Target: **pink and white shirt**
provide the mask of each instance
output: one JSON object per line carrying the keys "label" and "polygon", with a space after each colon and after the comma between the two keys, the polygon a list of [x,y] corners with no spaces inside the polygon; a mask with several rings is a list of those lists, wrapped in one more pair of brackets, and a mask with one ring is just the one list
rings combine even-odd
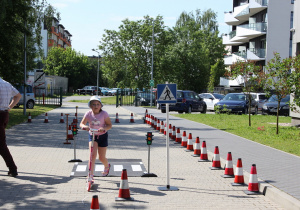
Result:
{"label": "pink and white shirt", "polygon": [[[84,116],[86,118],[88,123],[89,123],[89,127],[93,129],[99,129],[101,127],[105,128],[106,124],[105,123],[105,119],[109,117],[108,113],[107,112],[103,110],[98,114],[95,115],[91,109],[90,111],[86,112]],[[103,132],[95,132],[95,135],[102,135],[106,133],[107,131]],[[91,131],[88,132],[92,135]]]}

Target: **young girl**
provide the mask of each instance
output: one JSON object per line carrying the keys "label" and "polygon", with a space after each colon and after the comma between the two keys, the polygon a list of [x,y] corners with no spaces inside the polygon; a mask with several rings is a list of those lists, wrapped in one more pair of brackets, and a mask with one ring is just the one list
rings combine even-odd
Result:
{"label": "young girl", "polygon": [[[93,148],[91,169],[92,173],[92,178],[95,166],[95,162],[97,154],[97,150],[99,155],[99,159],[103,164],[105,166],[104,170],[102,174],[103,176],[107,176],[109,174],[110,166],[106,157],[106,153],[108,144],[108,135],[107,131],[112,128],[112,124],[108,114],[106,111],[102,110],[103,104],[102,106],[101,99],[97,96],[91,96],[90,101],[89,100],[88,105],[91,109],[90,111],[86,112],[80,124],[80,126],[83,130],[96,129],[99,131],[95,132],[95,136]],[[91,150],[92,138],[92,133],[93,132],[89,131],[89,147]],[[87,124],[88,122],[89,126],[85,124]]]}

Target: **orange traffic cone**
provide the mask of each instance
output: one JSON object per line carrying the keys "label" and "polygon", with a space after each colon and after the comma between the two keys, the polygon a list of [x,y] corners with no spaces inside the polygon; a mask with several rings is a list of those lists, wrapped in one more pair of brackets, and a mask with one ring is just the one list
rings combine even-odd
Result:
{"label": "orange traffic cone", "polygon": [[48,114],[46,112],[45,115],[44,123],[48,123]]}
{"label": "orange traffic cone", "polygon": [[123,168],[121,176],[121,180],[120,184],[119,193],[118,197],[115,198],[115,201],[130,201],[134,200],[131,196],[130,198],[130,194],[127,175],[127,171],[128,170],[124,169]]}
{"label": "orange traffic cone", "polygon": [[61,116],[60,123],[64,123],[63,113],[61,113]]}
{"label": "orange traffic cone", "polygon": [[241,158],[238,158],[236,167],[235,176],[234,183],[230,184],[233,186],[245,186],[243,173],[242,160]]}
{"label": "orange traffic cone", "polygon": [[193,151],[193,144],[192,133],[189,133],[189,136],[187,140],[187,149],[184,151],[188,152]]}
{"label": "orange traffic cone", "polygon": [[224,175],[221,176],[224,178],[234,178],[234,174],[232,161],[232,157],[231,152],[228,152],[226,164],[225,169]]}
{"label": "orange traffic cone", "polygon": [[78,123],[77,114],[76,112],[75,115],[75,123]]}
{"label": "orange traffic cone", "polygon": [[200,160],[199,158],[198,162],[209,162],[207,152],[206,145],[206,141],[203,141],[202,144],[201,151]]}
{"label": "orange traffic cone", "polygon": [[181,139],[180,128],[177,128],[176,136],[175,141],[175,143],[181,143]]}
{"label": "orange traffic cone", "polygon": [[166,135],[167,129],[167,124],[165,123],[164,131],[164,135]]}
{"label": "orange traffic cone", "polygon": [[182,139],[181,144],[182,147],[187,147],[187,140],[186,135],[186,131],[183,131]]}
{"label": "orange traffic cone", "polygon": [[199,137],[196,137],[196,140],[194,146],[194,154],[191,156],[196,157],[200,157],[201,152],[200,147],[200,141]]}
{"label": "orange traffic cone", "polygon": [[69,125],[68,132],[68,140],[74,140],[73,135],[71,128],[71,125]]}
{"label": "orange traffic cone", "polygon": [[160,132],[160,133],[164,133],[164,123],[165,122],[161,121]]}
{"label": "orange traffic cone", "polygon": [[118,113],[116,113],[116,114],[115,123],[121,123],[119,122]]}
{"label": "orange traffic cone", "polygon": [[220,159],[218,146],[215,146],[215,148],[213,160],[212,167],[209,168],[212,170],[220,170],[222,169]]}
{"label": "orange traffic cone", "polygon": [[259,195],[263,193],[259,192],[259,188],[258,181],[257,177],[256,164],[252,164],[250,175],[248,187],[248,190],[247,191],[243,191],[248,195]]}
{"label": "orange traffic cone", "polygon": [[154,117],[154,124],[153,129],[156,130],[157,126],[157,119],[158,118]]}
{"label": "orange traffic cone", "polygon": [[176,138],[176,128],[177,127],[173,126],[171,137],[171,140],[175,140]]}
{"label": "orange traffic cone", "polygon": [[172,137],[172,124],[169,124],[169,138],[171,141]]}
{"label": "orange traffic cone", "polygon": [[156,130],[159,131],[160,131],[160,121],[161,120],[157,119],[157,125]]}
{"label": "orange traffic cone", "polygon": [[92,201],[91,204],[90,210],[100,210],[99,204],[98,197],[97,195],[93,195]]}
{"label": "orange traffic cone", "polygon": [[131,116],[130,123],[134,123],[133,113],[131,113]]}
{"label": "orange traffic cone", "polygon": [[29,111],[28,117],[28,121],[26,122],[31,123],[32,122],[31,119],[31,115]]}

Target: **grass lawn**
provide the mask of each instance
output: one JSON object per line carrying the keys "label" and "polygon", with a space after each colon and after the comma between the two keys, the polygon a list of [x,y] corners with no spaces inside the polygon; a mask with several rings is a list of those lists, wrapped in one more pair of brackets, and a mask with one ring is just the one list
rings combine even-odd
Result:
{"label": "grass lawn", "polygon": [[[177,114],[173,116],[175,116],[186,119],[205,124],[218,129],[237,135],[262,144],[290,153],[295,155],[300,156],[300,129],[295,127],[287,126],[279,126],[279,133],[280,134],[276,135],[276,116],[262,115],[251,115],[251,128],[249,125],[249,117],[248,115],[208,114],[183,114],[177,115]],[[291,123],[291,117],[279,117],[279,123]]]}
{"label": "grass lawn", "polygon": [[17,108],[13,108],[9,113],[9,122],[7,126],[7,129],[14,125],[19,124],[25,122],[27,122],[28,118],[28,114],[30,113],[32,119],[37,116],[39,115],[47,112],[58,107],[59,106],[51,105],[46,105],[44,106],[39,104],[35,104],[34,109],[26,109],[26,115],[23,115],[23,106],[21,106]]}

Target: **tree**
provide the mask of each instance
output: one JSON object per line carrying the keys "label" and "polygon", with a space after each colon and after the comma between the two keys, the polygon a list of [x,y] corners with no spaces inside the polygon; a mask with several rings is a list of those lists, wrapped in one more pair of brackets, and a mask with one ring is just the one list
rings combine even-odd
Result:
{"label": "tree", "polygon": [[231,78],[232,79],[236,79],[239,83],[239,84],[243,83],[244,85],[242,89],[245,94],[246,94],[248,103],[249,127],[250,125],[251,127],[251,105],[253,98],[252,98],[250,93],[252,92],[256,92],[261,89],[264,82],[261,78],[264,78],[264,72],[262,71],[262,67],[256,64],[256,61],[249,60],[245,61],[241,60],[238,60],[237,62],[232,65],[231,64],[230,71],[226,72],[226,76]]}
{"label": "tree", "polygon": [[27,69],[33,69],[35,66],[35,58],[39,57],[41,44],[41,28],[44,21],[44,14],[50,15],[52,18],[55,14],[55,10],[43,0],[2,0],[0,4],[1,11],[0,16],[0,76],[13,83],[24,83],[24,34],[27,38],[26,46],[27,61]]}
{"label": "tree", "polygon": [[[91,71],[92,67],[91,62],[88,57],[76,52],[76,51],[69,47],[65,49],[58,47],[53,47],[49,52],[47,58],[43,61],[45,66],[44,65],[44,70],[46,74],[66,77],[69,79],[68,86],[74,89],[81,88],[87,84],[94,85],[97,83],[96,76],[96,71],[94,72]],[[100,77],[99,78],[101,81]]]}
{"label": "tree", "polygon": [[127,19],[123,20],[119,28],[119,31],[111,30],[105,30],[106,33],[100,42],[99,49],[103,52],[104,62],[103,70],[104,76],[109,81],[109,86],[126,87],[137,87],[141,88],[149,86],[149,83],[151,76],[152,36],[152,32],[153,28],[152,21],[154,21],[155,46],[154,47],[154,73],[153,78],[158,79],[164,71],[160,66],[160,58],[164,53],[164,48],[168,45],[167,37],[164,24],[161,16],[157,16],[156,19],[150,19],[149,16],[145,16],[143,20],[131,21]]}
{"label": "tree", "polygon": [[279,53],[274,53],[274,58],[273,58],[267,63],[266,67],[266,71],[265,78],[266,80],[264,88],[266,92],[270,92],[272,90],[277,97],[278,104],[277,107],[277,113],[276,130],[276,134],[279,134],[279,126],[278,128],[279,120],[279,109],[281,100],[284,98],[293,91],[293,87],[295,87],[295,80],[293,80],[293,74],[291,74],[291,70],[293,65],[292,60],[293,59],[289,58],[281,59]]}
{"label": "tree", "polygon": [[[223,57],[225,50],[220,37],[218,37],[218,28],[216,19],[216,15],[213,11],[209,10],[202,12],[200,10],[196,10],[195,14],[183,12],[177,21],[173,31],[175,41],[167,53],[169,58],[169,63],[174,70],[175,81],[180,89],[190,89],[199,92],[207,88],[209,84],[210,79],[214,80],[213,85],[218,85],[219,81],[219,76],[223,75],[225,70],[223,62]],[[219,63],[212,69],[210,68],[217,63]]]}

